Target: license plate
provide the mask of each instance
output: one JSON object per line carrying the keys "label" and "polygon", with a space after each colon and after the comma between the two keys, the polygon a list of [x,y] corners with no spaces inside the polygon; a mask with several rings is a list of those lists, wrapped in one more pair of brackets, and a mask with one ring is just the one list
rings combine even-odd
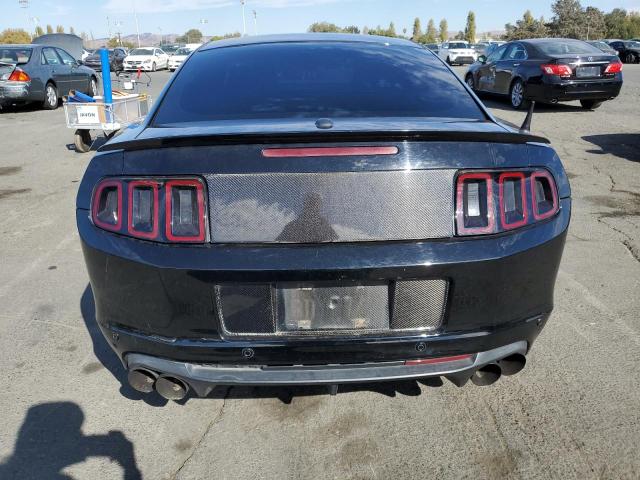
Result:
{"label": "license plate", "polygon": [[600,71],[601,71],[599,66],[590,66],[586,67],[578,67],[576,70],[576,78],[593,77],[599,77],[600,75]]}
{"label": "license plate", "polygon": [[389,330],[388,284],[347,286],[341,285],[321,286],[317,285],[289,284],[278,284],[277,289],[277,331],[282,332],[294,332],[340,330]]}

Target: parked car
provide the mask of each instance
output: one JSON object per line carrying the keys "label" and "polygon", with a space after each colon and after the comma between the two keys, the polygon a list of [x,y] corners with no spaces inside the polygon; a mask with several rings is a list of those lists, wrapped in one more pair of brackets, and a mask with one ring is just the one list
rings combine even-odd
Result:
{"label": "parked car", "polygon": [[507,42],[501,41],[490,41],[485,49],[484,56],[489,56],[494,51],[498,48],[506,43]]}
{"label": "parked car", "polygon": [[84,62],[88,56],[89,56],[94,53],[94,50],[88,50],[83,48],[82,50],[81,59]]}
{"label": "parked car", "polygon": [[486,54],[487,47],[489,46],[489,42],[479,42],[481,43],[472,44],[471,47],[475,50],[477,55],[482,55]]}
{"label": "parked car", "polygon": [[440,45],[436,43],[428,43],[430,44],[425,44],[425,47],[433,52],[437,55],[439,51]]}
{"label": "parked car", "polygon": [[586,43],[588,43],[602,51],[602,52],[613,55],[617,55],[618,54],[616,50],[612,48],[609,44],[604,41],[589,41]]}
{"label": "parked car", "polygon": [[174,55],[169,58],[169,67],[168,67],[170,71],[175,71],[194,50],[194,49],[183,47],[176,51]]}
{"label": "parked car", "polygon": [[619,94],[622,84],[622,64],[617,56],[605,53],[588,43],[579,40],[554,38],[552,39],[533,39],[510,42],[500,47],[487,57],[481,56],[478,63],[471,65],[465,76],[466,84],[476,92],[485,92],[509,96],[512,107],[518,109],[526,106],[529,100],[551,103],[578,100],[585,109],[593,109],[599,107],[603,101],[615,98]]}
{"label": "parked car", "polygon": [[459,64],[469,64],[473,63],[477,60],[478,55],[468,42],[462,41],[449,41],[451,42],[446,42],[441,45],[439,50],[438,55],[450,65]]}
{"label": "parked car", "polygon": [[77,196],[77,223],[94,299],[98,325],[124,364],[133,388],[176,400],[184,397],[190,388],[203,397],[216,385],[328,384],[335,393],[338,384],[442,376],[461,386],[470,379],[481,386],[518,371],[553,309],[553,290],[569,223],[571,203],[568,179],[556,153],[546,139],[500,125],[452,71],[422,46],[406,40],[366,35],[300,34],[228,39],[205,45],[189,56],[142,124],[126,130],[103,146],[87,167]]}
{"label": "parked car", "polygon": [[182,48],[182,46],[178,44],[163,44],[159,46],[164,52],[170,56],[174,55],[175,53],[178,49]]}
{"label": "parked car", "polygon": [[155,71],[158,69],[168,68],[169,56],[164,51],[159,48],[147,47],[149,48],[141,48],[133,49],[124,60],[124,70],[128,71],[132,70]]}
{"label": "parked car", "polygon": [[54,109],[58,107],[60,95],[65,95],[71,90],[77,90],[93,96],[98,93],[97,75],[94,70],[80,64],[66,51],[57,47],[42,45],[0,45],[0,107],[15,104],[34,102],[41,102],[44,109]]}
{"label": "parked car", "polygon": [[624,63],[640,63],[640,42],[619,40],[609,41],[609,44],[613,49],[617,51],[620,58]]}
{"label": "parked car", "polygon": [[[115,72],[119,72],[124,70],[124,60],[127,54],[125,49],[120,47],[108,49],[109,55],[109,61],[110,71]],[[101,60],[101,49],[97,49],[82,62],[87,66],[96,70],[97,71],[101,71],[102,67]]]}

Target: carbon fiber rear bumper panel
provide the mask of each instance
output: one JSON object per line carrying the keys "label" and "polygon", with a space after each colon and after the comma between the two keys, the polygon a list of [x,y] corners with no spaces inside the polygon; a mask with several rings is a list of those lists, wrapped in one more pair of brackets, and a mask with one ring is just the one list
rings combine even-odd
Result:
{"label": "carbon fiber rear bumper panel", "polygon": [[433,170],[303,173],[219,174],[205,176],[208,184],[210,213],[211,237],[214,243],[306,243],[433,239],[453,236],[453,182],[455,169]]}

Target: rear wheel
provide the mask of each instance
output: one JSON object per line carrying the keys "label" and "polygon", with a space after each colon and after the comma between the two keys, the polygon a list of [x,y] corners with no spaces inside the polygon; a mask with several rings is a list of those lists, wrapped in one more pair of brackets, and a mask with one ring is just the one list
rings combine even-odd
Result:
{"label": "rear wheel", "polygon": [[465,81],[467,85],[470,89],[475,90],[474,79],[472,74],[468,74],[465,79]]}
{"label": "rear wheel", "polygon": [[154,62],[153,62],[152,66],[152,70],[154,73],[157,69],[156,63]]}
{"label": "rear wheel", "polygon": [[525,87],[523,81],[518,79],[513,82],[511,86],[509,95],[511,104],[514,109],[519,109],[526,108],[528,102],[525,98]]}
{"label": "rear wheel", "polygon": [[625,59],[626,63],[636,63],[636,55],[632,53],[627,53]]}
{"label": "rear wheel", "polygon": [[75,147],[77,152],[84,153],[88,152],[90,150],[92,142],[91,136],[89,130],[81,129],[75,130],[74,141]]}
{"label": "rear wheel", "polygon": [[452,65],[453,65],[449,56],[448,56],[446,60],[446,63],[451,66]]}
{"label": "rear wheel", "polygon": [[580,100],[580,102],[583,108],[586,109],[592,110],[597,108],[601,106],[603,102],[602,100]]}
{"label": "rear wheel", "polygon": [[98,95],[98,88],[97,81],[95,77],[91,77],[90,81],[89,90],[88,94],[92,97],[94,97]]}
{"label": "rear wheel", "polygon": [[43,103],[43,109],[53,110],[58,107],[58,95],[57,88],[52,84],[54,83],[48,82],[45,87],[45,97]]}

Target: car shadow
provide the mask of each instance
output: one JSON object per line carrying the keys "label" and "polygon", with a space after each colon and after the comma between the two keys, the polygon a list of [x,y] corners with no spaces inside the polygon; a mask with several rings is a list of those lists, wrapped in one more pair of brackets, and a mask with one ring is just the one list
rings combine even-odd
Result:
{"label": "car shadow", "polygon": [[613,134],[604,134],[583,136],[582,139],[595,145],[598,149],[587,150],[588,153],[598,154],[602,155],[609,154],[634,162],[640,162],[640,133],[631,134],[627,133],[617,133]]}
{"label": "car shadow", "polygon": [[[563,103],[559,103],[553,104],[536,102],[534,113],[575,113],[588,111],[578,105]],[[507,98],[503,98],[486,94],[480,95],[480,97],[485,106],[492,109],[514,112],[518,112],[519,111],[526,115],[526,109],[518,110],[514,110]]]}
{"label": "car shadow", "polygon": [[68,466],[82,462],[91,457],[106,457],[120,465],[124,472],[123,478],[129,480],[142,478],[135,459],[133,444],[121,431],[110,431],[106,434],[98,435],[86,435],[81,431],[84,420],[84,414],[80,406],[72,402],[51,402],[34,405],[30,407],[19,430],[13,452],[0,463],[0,479],[38,479],[61,480],[71,478],[62,471]]}

